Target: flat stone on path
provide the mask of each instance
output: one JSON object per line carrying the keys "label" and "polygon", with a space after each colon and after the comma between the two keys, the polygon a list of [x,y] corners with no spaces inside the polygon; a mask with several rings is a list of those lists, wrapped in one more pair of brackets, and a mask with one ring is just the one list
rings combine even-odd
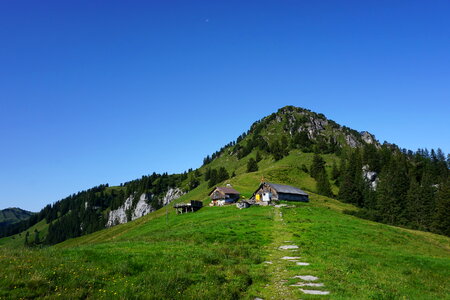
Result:
{"label": "flat stone on path", "polygon": [[296,245],[282,245],[284,246],[280,246],[279,249],[284,250],[296,249],[300,248]]}
{"label": "flat stone on path", "polygon": [[310,264],[306,262],[296,262],[296,265],[303,266],[309,266]]}
{"label": "flat stone on path", "polygon": [[308,275],[296,275],[298,276],[294,276],[293,278],[300,279],[307,281],[314,281],[319,279],[319,278],[314,276]]}
{"label": "flat stone on path", "polygon": [[289,286],[296,287],[301,287],[305,286],[312,287],[322,287],[325,285],[322,283],[308,283],[301,282],[297,283]]}
{"label": "flat stone on path", "polygon": [[308,290],[300,289],[303,293],[307,294],[320,295],[327,295],[331,292],[327,291],[313,290]]}
{"label": "flat stone on path", "polygon": [[269,264],[273,264],[273,262],[269,261],[265,261],[262,263]]}
{"label": "flat stone on path", "polygon": [[280,259],[287,260],[295,260],[300,259],[300,257],[296,257],[292,256],[293,257],[289,256],[285,256]]}

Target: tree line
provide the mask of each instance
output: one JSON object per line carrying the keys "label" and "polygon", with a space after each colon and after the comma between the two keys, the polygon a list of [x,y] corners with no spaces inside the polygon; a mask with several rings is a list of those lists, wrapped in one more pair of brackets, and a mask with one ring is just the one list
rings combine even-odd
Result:
{"label": "tree line", "polygon": [[[441,149],[431,150],[420,149],[415,152],[399,149],[396,145],[385,144],[379,148],[371,144],[345,152],[341,156],[341,165],[338,171],[333,166],[333,173],[338,173],[335,179],[340,187],[338,197],[341,201],[353,204],[361,208],[357,213],[348,212],[364,218],[379,222],[447,235],[450,236],[450,186],[449,177],[450,155],[447,159]],[[376,172],[376,179],[372,182],[368,177],[368,171]]]}
{"label": "tree line", "polygon": [[[114,210],[120,207],[129,196],[134,195],[139,195],[146,193],[150,194],[149,203],[153,208],[157,209],[162,206],[160,200],[170,187],[179,187],[183,181],[188,178],[187,172],[180,174],[167,175],[167,173],[159,174],[154,173],[135,180],[123,183],[118,188],[109,188],[108,184],[100,185],[87,190],[76,193],[43,208],[39,213],[32,215],[29,219],[0,228],[0,237],[13,235],[24,231],[43,220],[49,225],[48,233],[46,237],[41,237],[39,242],[45,244],[55,244],[70,238],[76,237],[94,232],[104,228],[107,221],[106,209]],[[132,208],[134,208],[139,200],[139,196],[134,196],[133,201]]]}

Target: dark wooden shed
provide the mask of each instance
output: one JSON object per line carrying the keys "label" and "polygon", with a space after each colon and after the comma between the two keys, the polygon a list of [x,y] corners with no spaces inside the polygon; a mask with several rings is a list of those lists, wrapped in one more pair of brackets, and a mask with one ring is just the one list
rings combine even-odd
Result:
{"label": "dark wooden shed", "polygon": [[172,206],[176,209],[176,213],[179,214],[181,214],[190,212],[194,212],[198,210],[203,207],[203,203],[202,201],[192,200],[188,203],[177,203]]}
{"label": "dark wooden shed", "polygon": [[273,200],[298,201],[303,202],[309,202],[309,196],[307,193],[300,189],[292,186],[263,182],[254,193],[252,197],[256,202],[269,202]]}

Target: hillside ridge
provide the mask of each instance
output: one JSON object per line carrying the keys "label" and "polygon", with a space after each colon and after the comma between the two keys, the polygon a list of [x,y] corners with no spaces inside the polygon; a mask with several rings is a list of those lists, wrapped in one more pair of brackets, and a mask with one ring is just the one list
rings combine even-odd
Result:
{"label": "hillside ridge", "polygon": [[[420,224],[409,222],[414,217],[395,218],[384,216],[393,213],[388,211],[380,211],[374,199],[374,191],[383,175],[382,171],[392,158],[401,157],[412,169],[416,164],[429,165],[436,169],[432,174],[423,176],[423,170],[413,176],[418,180],[431,177],[430,185],[438,186],[447,177],[448,167],[439,150],[430,154],[425,151],[415,153],[398,148],[395,144],[384,143],[380,144],[373,134],[366,131],[359,132],[337,123],[321,114],[302,108],[286,106],[273,113],[253,123],[248,130],[213,154],[205,157],[202,166],[194,170],[190,169],[180,174],[151,174],[115,187],[103,185],[70,196],[46,207],[27,221],[18,223],[3,230],[0,236],[8,236],[23,231],[44,219],[49,225],[48,235],[43,241],[49,244],[55,244],[70,238],[91,233],[116,224],[128,222],[160,208],[184,194],[191,195],[191,192],[205,185],[210,188],[216,185],[228,183],[240,176],[260,170],[266,170],[259,175],[283,184],[292,184],[308,191],[318,192],[356,205],[366,210],[354,214],[363,217],[395,225],[399,225],[445,233],[447,226],[438,228],[428,216],[428,220]],[[176,196],[166,202],[167,194],[174,190],[180,191]],[[368,190],[362,178],[370,178],[372,191]],[[271,169],[285,161],[290,163],[275,171]],[[247,197],[251,195],[251,190],[242,194]],[[441,213],[440,220],[445,219],[445,213]]]}
{"label": "hillside ridge", "polygon": [[35,213],[16,207],[12,207],[1,210],[0,211],[0,226],[7,226],[7,225],[16,223],[27,219],[33,215]]}

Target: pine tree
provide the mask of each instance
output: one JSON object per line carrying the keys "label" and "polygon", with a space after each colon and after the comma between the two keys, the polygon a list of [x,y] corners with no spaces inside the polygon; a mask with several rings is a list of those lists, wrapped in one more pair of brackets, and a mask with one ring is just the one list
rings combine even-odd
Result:
{"label": "pine tree", "polygon": [[218,173],[216,169],[212,169],[211,171],[210,169],[210,174],[208,184],[209,187],[211,187],[215,185],[217,184],[215,183],[221,182],[218,179]]}
{"label": "pine tree", "polygon": [[39,232],[36,228],[34,232],[35,233],[34,238],[34,244],[36,245],[40,244]]}
{"label": "pine tree", "polygon": [[333,195],[331,188],[331,186],[329,182],[327,174],[324,168],[323,168],[321,172],[318,175],[318,177],[316,183],[316,187],[318,194],[324,195],[325,196],[332,197]]}
{"label": "pine tree", "polygon": [[188,183],[189,190],[192,190],[197,187],[200,183],[198,179],[194,176],[193,177],[191,174],[190,179]]}
{"label": "pine tree", "polygon": [[256,160],[252,158],[250,158],[247,164],[247,172],[253,172],[258,171],[258,165]]}
{"label": "pine tree", "polygon": [[422,200],[422,190],[419,183],[414,176],[411,180],[410,186],[407,195],[407,202],[406,209],[409,226],[415,229],[419,229],[423,227],[424,222],[422,218],[423,203]]}
{"label": "pine tree", "polygon": [[205,181],[209,181],[211,177],[211,170],[210,168],[206,168],[204,177]]}
{"label": "pine tree", "polygon": [[315,153],[313,157],[313,160],[310,169],[310,174],[314,179],[318,180],[319,176],[322,172],[323,169],[324,171],[325,163],[325,162],[321,156],[317,153]]}
{"label": "pine tree", "polygon": [[389,224],[400,225],[405,223],[405,210],[407,194],[409,187],[409,181],[405,160],[400,154],[394,155],[388,165],[380,174],[380,180],[377,191],[377,206],[383,222]]}
{"label": "pine tree", "polygon": [[276,161],[277,161],[283,158],[283,153],[280,142],[277,140],[275,141],[274,141],[270,148],[270,152],[271,152],[275,160]]}
{"label": "pine tree", "polygon": [[259,151],[257,151],[255,160],[257,161],[255,162],[260,162],[262,159],[262,157]]}
{"label": "pine tree", "polygon": [[216,183],[224,181],[228,179],[229,179],[229,174],[225,168],[224,167],[220,167],[218,172],[218,176],[217,181]]}
{"label": "pine tree", "polygon": [[29,233],[27,230],[25,237],[24,245],[27,246],[29,245]]}
{"label": "pine tree", "polygon": [[331,178],[332,180],[336,180],[338,179],[340,175],[340,171],[335,161],[333,161],[332,169],[331,174]]}
{"label": "pine tree", "polygon": [[359,206],[362,206],[364,202],[363,195],[363,188],[365,183],[362,174],[362,166],[360,158],[360,154],[358,149],[350,154],[349,158],[347,162],[343,162],[341,166],[342,168],[341,175],[339,180],[340,184],[340,188],[338,198],[345,202],[352,203]]}
{"label": "pine tree", "polygon": [[441,183],[438,190],[436,197],[436,207],[433,218],[433,227],[434,231],[445,235],[450,236],[450,180],[447,180]]}

